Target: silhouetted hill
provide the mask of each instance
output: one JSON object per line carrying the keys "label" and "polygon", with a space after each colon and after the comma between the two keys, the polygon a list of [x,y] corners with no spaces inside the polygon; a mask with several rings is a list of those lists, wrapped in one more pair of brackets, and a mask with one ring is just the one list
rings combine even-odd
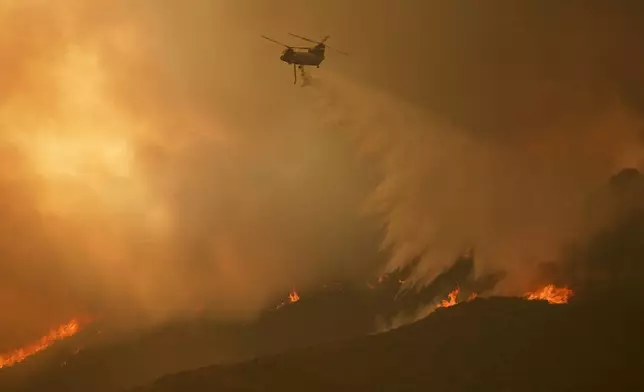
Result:
{"label": "silhouetted hill", "polygon": [[575,391],[642,390],[644,383],[640,373],[644,367],[642,329],[644,322],[640,316],[642,308],[609,303],[583,303],[574,305],[550,305],[544,302],[507,298],[480,299],[437,311],[422,321],[387,333],[303,349],[232,365],[214,366],[164,377],[150,386],[139,388],[134,392],[261,391],[267,392],[308,391],[512,391]]}
{"label": "silhouetted hill", "polygon": [[[345,287],[315,293],[301,292],[302,301],[274,310],[266,311],[259,319],[246,322],[230,322],[209,318],[207,314],[127,333],[121,336],[114,336],[98,345],[90,345],[75,355],[72,343],[75,337],[12,368],[0,370],[0,391],[23,391],[110,392],[152,381],[164,374],[217,363],[222,363],[271,354],[293,348],[365,334],[373,331],[375,314],[384,302],[391,302],[399,285],[394,288],[382,286],[382,290],[356,289]],[[104,327],[102,335],[109,335],[114,332]]]}
{"label": "silhouetted hill", "polygon": [[[367,284],[339,284],[313,291],[303,291],[299,302],[267,311],[257,319],[247,323],[228,323],[203,316],[129,333],[123,336],[109,338],[100,344],[91,346],[91,335],[83,350],[75,354],[77,336],[12,368],[0,370],[0,391],[7,392],[63,391],[68,392],[111,392],[151,382],[165,374],[210,365],[242,361],[246,359],[270,355],[293,349],[366,335],[374,332],[377,326],[376,321],[379,316],[392,316],[400,312],[408,312],[429,301],[441,299],[459,283],[465,288],[470,284],[482,293],[492,289],[497,280],[484,276],[482,281],[472,278],[474,264],[471,258],[465,257],[458,260],[425,289],[418,292],[409,292],[401,298],[395,298],[401,283],[412,272],[410,268],[394,272],[369,288]],[[109,329],[104,327],[102,336],[110,335]]]}

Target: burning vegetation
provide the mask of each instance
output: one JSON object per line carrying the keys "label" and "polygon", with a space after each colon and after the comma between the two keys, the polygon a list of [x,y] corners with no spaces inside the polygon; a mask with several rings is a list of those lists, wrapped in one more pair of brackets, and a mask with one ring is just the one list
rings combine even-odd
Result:
{"label": "burning vegetation", "polygon": [[443,307],[447,308],[455,305],[458,303],[457,298],[460,290],[458,287],[448,294],[448,298],[447,299],[443,299],[437,306],[437,308]]}
{"label": "burning vegetation", "polygon": [[25,346],[4,354],[0,355],[0,369],[13,366],[18,363],[22,362],[26,359],[50,347],[56,342],[71,337],[80,331],[81,327],[79,320],[71,320],[71,321],[51,330],[48,334],[44,336],[37,341]]}
{"label": "burning vegetation", "polygon": [[[453,306],[459,303],[458,296],[460,292],[460,288],[458,286],[448,294],[447,299],[443,299],[440,303],[436,305],[436,308],[445,308]],[[471,293],[465,302],[473,301],[479,295],[476,293]]]}
{"label": "burning vegetation", "polygon": [[298,294],[294,289],[290,294],[289,292],[289,302],[292,303],[298,302],[300,300],[300,296]]}
{"label": "burning vegetation", "polygon": [[[551,304],[567,304],[569,300],[574,294],[573,290],[566,287],[558,287],[553,284],[549,284],[537,290],[525,294],[524,298],[528,300],[544,300]],[[453,306],[459,303],[458,298],[461,288],[457,287],[448,294],[447,298],[440,301],[436,306],[436,308],[445,308]],[[477,297],[478,293],[471,293],[465,302],[471,301]]]}
{"label": "burning vegetation", "polygon": [[526,293],[524,297],[528,300],[544,300],[551,304],[564,304],[568,303],[570,297],[574,295],[574,291],[566,287],[561,288],[551,284],[533,292]]}

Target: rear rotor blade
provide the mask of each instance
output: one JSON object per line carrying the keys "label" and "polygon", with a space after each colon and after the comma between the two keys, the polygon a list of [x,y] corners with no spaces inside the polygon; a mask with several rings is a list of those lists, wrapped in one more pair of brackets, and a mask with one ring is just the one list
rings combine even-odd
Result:
{"label": "rear rotor blade", "polygon": [[327,45],[325,45],[327,49],[328,48],[331,49],[339,53],[344,55],[348,55],[348,53],[334,48]]}
{"label": "rear rotor blade", "polygon": [[321,41],[317,41],[304,37],[291,33],[287,33],[290,35],[304,40],[310,42],[320,44],[324,44],[325,46],[326,47],[336,51],[341,54],[345,55],[349,54],[345,52],[338,49],[336,49],[330,46],[325,44],[325,41],[331,36],[325,36],[323,40]]}

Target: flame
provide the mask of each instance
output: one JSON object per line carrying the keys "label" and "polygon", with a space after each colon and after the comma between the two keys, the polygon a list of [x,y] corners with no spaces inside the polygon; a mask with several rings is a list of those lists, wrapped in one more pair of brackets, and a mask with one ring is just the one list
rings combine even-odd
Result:
{"label": "flame", "polygon": [[300,301],[300,297],[298,293],[297,293],[295,289],[293,289],[288,295],[288,302],[283,302],[279,304],[276,308],[277,309],[279,309],[286,305],[288,303],[292,304],[297,302]]}
{"label": "flame", "polygon": [[[449,293],[447,299],[443,299],[440,303],[436,305],[436,308],[445,308],[453,306],[459,303],[458,296],[460,292],[460,288],[457,286],[454,290]],[[465,302],[473,301],[479,295],[476,293],[472,293]]]}
{"label": "flame", "polygon": [[552,284],[551,284],[533,292],[526,293],[524,297],[529,300],[545,300],[552,304],[564,304],[568,303],[569,298],[574,294],[573,290],[566,287],[560,288]]}
{"label": "flame", "polygon": [[50,347],[57,341],[65,339],[74,335],[80,331],[80,322],[74,319],[69,322],[51,330],[48,334],[39,339],[39,340],[28,345],[10,352],[0,355],[0,369],[12,366],[23,361],[29,357],[34,355]]}
{"label": "flame", "polygon": [[436,307],[438,308],[443,307],[447,308],[453,306],[457,304],[457,297],[460,291],[459,287],[456,287],[453,291],[448,294],[448,299],[443,299]]}
{"label": "flame", "polygon": [[289,302],[292,303],[298,302],[300,300],[300,296],[298,294],[294,289],[290,294],[289,292]]}

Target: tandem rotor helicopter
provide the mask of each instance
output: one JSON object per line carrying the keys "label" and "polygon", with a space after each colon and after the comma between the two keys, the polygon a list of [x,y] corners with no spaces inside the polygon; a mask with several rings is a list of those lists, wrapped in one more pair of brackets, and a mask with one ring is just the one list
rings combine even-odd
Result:
{"label": "tandem rotor helicopter", "polygon": [[317,41],[291,33],[287,33],[292,36],[316,44],[314,47],[296,47],[287,45],[266,36],[262,35],[263,38],[287,48],[283,51],[280,59],[288,64],[292,64],[294,72],[294,84],[297,83],[297,68],[299,68],[303,77],[305,76],[304,71],[304,66],[314,66],[318,68],[325,58],[325,49],[327,48],[332,49],[343,55],[348,55],[348,53],[332,48],[324,43],[331,37],[327,35],[321,41]]}

